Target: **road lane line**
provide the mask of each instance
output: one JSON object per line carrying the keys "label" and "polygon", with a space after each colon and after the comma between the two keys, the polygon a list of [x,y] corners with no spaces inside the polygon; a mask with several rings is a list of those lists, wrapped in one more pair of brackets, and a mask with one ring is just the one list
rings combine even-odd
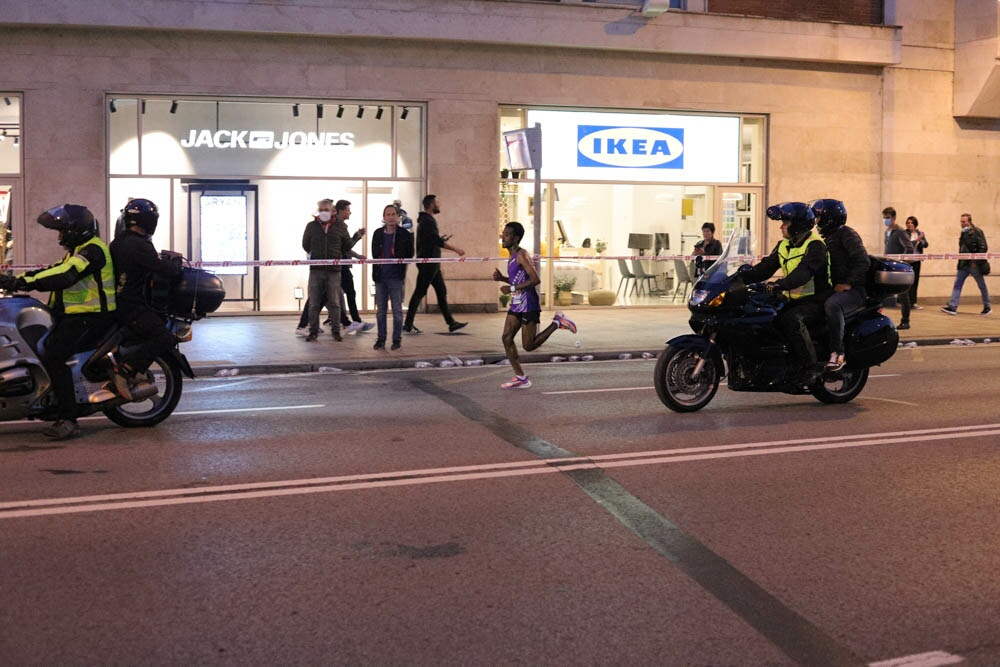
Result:
{"label": "road lane line", "polygon": [[964,657],[941,651],[934,651],[881,661],[869,663],[869,667],[937,667],[945,665],[959,664],[965,661]]}
{"label": "road lane line", "polygon": [[895,399],[890,399],[877,397],[863,396],[856,397],[861,400],[879,401],[915,407],[919,407],[919,404]]}
{"label": "road lane line", "polygon": [[862,434],[832,438],[816,438],[600,455],[436,468],[307,479],[287,480],[192,488],[169,489],[86,496],[0,502],[0,519],[132,508],[331,492],[457,481],[489,479],[572,471],[607,469],[816,451],[1000,435],[1000,424],[989,425],[917,430],[895,434]]}

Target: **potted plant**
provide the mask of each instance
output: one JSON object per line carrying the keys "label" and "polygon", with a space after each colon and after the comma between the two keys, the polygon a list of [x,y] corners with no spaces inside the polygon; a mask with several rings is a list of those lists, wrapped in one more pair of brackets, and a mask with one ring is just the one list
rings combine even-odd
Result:
{"label": "potted plant", "polygon": [[597,239],[595,246],[595,250],[598,255],[602,255],[606,251],[607,247],[607,242]]}
{"label": "potted plant", "polygon": [[576,277],[572,276],[557,276],[554,280],[554,286],[556,290],[556,295],[555,300],[558,305],[567,306],[572,304],[572,290],[575,285]]}

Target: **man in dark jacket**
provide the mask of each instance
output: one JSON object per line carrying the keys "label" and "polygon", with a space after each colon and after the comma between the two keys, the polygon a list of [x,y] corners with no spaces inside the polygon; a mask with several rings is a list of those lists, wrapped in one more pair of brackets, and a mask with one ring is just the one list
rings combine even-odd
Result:
{"label": "man in dark jacket", "polygon": [[817,227],[826,244],[829,255],[831,280],[833,292],[824,303],[831,354],[825,370],[829,372],[840,371],[845,363],[844,331],[846,314],[863,307],[866,296],[865,283],[870,260],[862,240],[856,231],[846,225],[847,215],[846,208],[841,201],[833,199],[821,199],[814,202],[811,207],[816,219]]}
{"label": "man in dark jacket", "polygon": [[[408,333],[421,333],[413,324],[420,302],[425,297],[429,287],[433,286],[442,315],[449,327],[449,332],[453,332],[467,325],[467,322],[459,322],[454,319],[448,306],[446,288],[439,263],[417,263],[418,274],[414,291],[409,302],[403,330]],[[429,194],[422,199],[423,211],[418,214],[416,240],[416,257],[421,258],[441,258],[441,248],[449,249],[462,257],[465,251],[448,243],[451,235],[441,236],[434,215],[441,213],[437,195]]]}
{"label": "man in dark jacket", "polygon": [[805,370],[805,383],[812,384],[819,376],[817,357],[808,326],[819,322],[822,316],[822,305],[830,291],[828,254],[824,242],[814,230],[814,214],[807,204],[800,202],[788,202],[768,207],[767,215],[771,220],[780,220],[783,238],[769,255],[752,268],[739,272],[745,284],[768,279],[780,269],[784,277],[766,284],[769,293],[788,292],[789,301],[779,313],[776,324],[787,340],[793,356]]}
{"label": "man in dark jacket", "polygon": [[[951,297],[947,305],[940,309],[951,316],[957,314],[957,308],[960,300],[962,288],[966,279],[971,275],[976,282],[981,292],[983,307],[981,315],[987,316],[992,314],[989,292],[984,279],[984,270],[988,271],[988,261],[982,260],[959,259],[957,266],[957,272]],[[981,229],[973,225],[971,214],[963,213],[960,218],[961,230],[959,241],[959,253],[985,253],[989,250],[985,236]]]}
{"label": "man in dark jacket", "polygon": [[[331,199],[322,199],[317,206],[318,212],[314,219],[306,225],[303,236],[302,245],[310,260],[340,260],[346,250],[352,247],[363,234],[363,230],[359,230],[353,237],[348,233],[345,221],[350,215],[350,201],[338,200],[335,207]],[[319,315],[325,300],[329,314],[333,340],[343,341],[340,329],[341,266],[337,265],[312,265],[310,269],[308,288],[309,318],[309,333],[305,341],[312,342],[317,340],[320,329]]]}
{"label": "man in dark jacket", "polygon": [[151,240],[157,226],[159,215],[157,205],[148,199],[138,198],[130,200],[122,212],[122,230],[109,246],[117,277],[116,295],[118,320],[127,330],[127,338],[136,338],[137,344],[127,346],[119,361],[120,374],[115,377],[116,388],[121,395],[131,400],[136,389],[135,379],[137,374],[145,373],[153,359],[169,350],[175,343],[174,335],[165,327],[166,319],[151,306],[150,299],[150,283],[157,277],[167,278],[179,275],[182,271],[180,254],[167,253],[162,257],[158,254]]}

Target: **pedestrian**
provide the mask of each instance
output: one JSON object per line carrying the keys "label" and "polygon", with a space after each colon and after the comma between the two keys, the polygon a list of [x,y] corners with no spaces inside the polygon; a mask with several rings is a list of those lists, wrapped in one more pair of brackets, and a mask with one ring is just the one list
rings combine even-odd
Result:
{"label": "pedestrian", "polygon": [[[433,287],[441,313],[448,325],[449,332],[454,332],[466,326],[468,322],[459,322],[454,319],[448,306],[446,286],[441,272],[440,263],[417,263],[418,274],[414,291],[409,302],[403,330],[408,333],[417,334],[422,333],[413,323],[420,302],[426,295],[429,287]],[[438,225],[434,216],[440,213],[440,203],[435,194],[427,194],[422,201],[423,210],[418,214],[416,238],[416,257],[436,259],[441,257],[441,248],[452,251],[461,256],[465,256],[465,251],[449,243],[451,235],[440,236]]]}
{"label": "pedestrian", "polygon": [[705,222],[702,226],[703,239],[695,244],[692,254],[696,256],[695,263],[695,277],[699,277],[704,274],[713,262],[705,262],[704,256],[718,256],[722,254],[723,248],[720,240],[714,238],[714,234],[716,229],[714,223],[710,222]]}
{"label": "pedestrian", "polygon": [[[940,309],[951,316],[957,314],[957,308],[960,300],[962,288],[966,279],[971,275],[978,285],[982,297],[983,307],[980,315],[987,316],[992,314],[989,293],[983,276],[989,274],[990,270],[989,262],[984,260],[959,259],[957,266],[957,272],[951,297],[947,305]],[[972,224],[972,215],[964,212],[959,219],[962,228],[959,239],[959,253],[986,253],[988,249],[985,235],[981,229]]]}
{"label": "pedestrian", "polygon": [[[905,222],[906,228],[910,236],[910,239],[914,246],[914,252],[918,254],[923,254],[924,249],[930,246],[924,232],[918,229],[919,222],[915,216],[909,216]],[[914,281],[910,289],[910,298],[911,308],[917,310],[924,309],[918,302],[918,289],[922,260],[918,260],[910,263],[913,269]]]}
{"label": "pedestrian", "polygon": [[505,319],[502,340],[506,355],[515,374],[511,380],[501,385],[503,389],[523,389],[531,387],[531,382],[520,364],[515,339],[516,334],[521,330],[524,351],[533,351],[539,347],[558,329],[565,329],[575,334],[577,326],[561,312],[556,312],[551,323],[540,332],[536,331],[540,321],[541,306],[536,287],[540,280],[530,255],[519,246],[524,234],[524,227],[519,222],[511,222],[505,225],[502,235],[502,246],[509,251],[510,257],[507,262],[507,277],[495,268],[493,275],[493,280],[507,283],[500,288],[502,293],[511,295],[509,310]]}
{"label": "pedestrian", "polygon": [[[914,249],[909,233],[896,223],[896,212],[891,206],[883,211],[884,221],[889,219],[890,223],[886,228],[886,232],[884,252],[888,255],[908,255],[914,253]],[[910,328],[910,311],[911,307],[909,289],[900,293],[897,298],[901,311],[900,321],[896,328],[903,330]],[[885,217],[888,211],[889,216]]]}
{"label": "pedestrian", "polygon": [[[320,332],[319,315],[325,301],[330,315],[332,338],[341,342],[339,298],[332,296],[340,294],[341,271],[339,266],[327,265],[310,265],[308,292],[308,314],[309,332],[305,340],[309,342],[316,341]],[[313,220],[307,223],[303,235],[302,246],[310,260],[339,260],[342,256],[343,238],[339,230],[335,229],[333,218],[334,213],[333,200],[324,198],[317,203],[317,212]],[[330,294],[330,300],[325,299]]]}
{"label": "pedestrian", "polygon": [[[407,267],[405,263],[395,264],[373,264],[373,278],[375,285],[377,336],[374,346],[375,351],[384,349],[387,336],[387,319],[388,301],[392,304],[393,325],[391,350],[400,350],[403,327],[403,317],[402,313],[405,278]],[[384,226],[374,232],[372,240],[372,259],[410,259],[414,253],[413,235],[407,230],[401,227],[399,210],[393,203],[385,207],[383,211]]]}

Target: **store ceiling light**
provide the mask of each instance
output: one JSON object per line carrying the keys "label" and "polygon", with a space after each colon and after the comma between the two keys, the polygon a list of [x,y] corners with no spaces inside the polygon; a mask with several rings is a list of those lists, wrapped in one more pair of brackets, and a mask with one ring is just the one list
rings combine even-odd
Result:
{"label": "store ceiling light", "polygon": [[13,143],[15,146],[19,145],[19,136],[15,136],[13,139]]}
{"label": "store ceiling light", "polygon": [[146,113],[146,101],[147,100],[143,99],[140,104],[141,109],[141,113],[144,114]]}
{"label": "store ceiling light", "polygon": [[363,118],[364,112],[364,106],[359,105],[358,111],[356,117],[359,119]]}
{"label": "store ceiling light", "polygon": [[179,106],[177,101],[173,100],[169,111],[171,114],[175,114],[177,112],[178,106]]}
{"label": "store ceiling light", "polygon": [[12,104],[12,103],[9,97],[3,97],[4,101],[7,106],[11,106]]}
{"label": "store ceiling light", "polygon": [[317,104],[317,119],[322,119],[324,116],[324,105],[322,104]]}
{"label": "store ceiling light", "polygon": [[292,105],[292,113],[293,117],[298,117],[299,115],[299,105],[300,104],[296,103]]}
{"label": "store ceiling light", "polygon": [[375,120],[381,120],[381,119],[383,115],[383,108],[382,106],[378,106],[375,118],[377,119]]}
{"label": "store ceiling light", "polygon": [[409,111],[408,107],[403,107],[403,110],[400,117],[403,121],[407,118]]}
{"label": "store ceiling light", "polygon": [[336,115],[337,118],[341,118],[343,116],[344,110],[344,106],[342,105],[338,105],[338,109]]}
{"label": "store ceiling light", "polygon": [[111,113],[115,113],[117,110],[116,105],[116,101],[115,99],[111,99],[109,103],[109,108]]}

